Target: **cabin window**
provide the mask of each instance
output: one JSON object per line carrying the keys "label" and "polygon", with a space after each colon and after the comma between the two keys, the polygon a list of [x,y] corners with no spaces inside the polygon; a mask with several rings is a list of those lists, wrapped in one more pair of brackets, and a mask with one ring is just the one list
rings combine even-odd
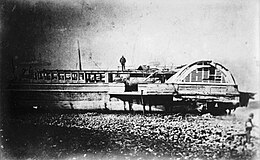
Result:
{"label": "cabin window", "polygon": [[190,82],[190,74],[188,74],[185,79],[185,82]]}
{"label": "cabin window", "polygon": [[101,79],[101,78],[100,74],[96,74],[96,81],[100,81]]}
{"label": "cabin window", "polygon": [[209,76],[209,80],[214,80],[216,78],[213,76]]}
{"label": "cabin window", "polygon": [[226,83],[224,76],[222,76],[222,83]]}
{"label": "cabin window", "polygon": [[210,74],[213,75],[215,74],[215,68],[211,67],[210,69],[209,67]]}
{"label": "cabin window", "polygon": [[84,80],[84,73],[79,73],[79,80]]}
{"label": "cabin window", "polygon": [[58,76],[59,76],[59,80],[64,80],[65,78],[65,77],[64,73],[59,73]]}
{"label": "cabin window", "polygon": [[38,78],[37,74],[38,75],[35,71],[35,73],[33,73],[33,79],[35,80],[39,79]]}
{"label": "cabin window", "polygon": [[94,82],[95,80],[95,74],[90,74],[89,76],[90,82]]}
{"label": "cabin window", "polygon": [[86,83],[87,82],[91,81],[90,80],[90,74],[86,73],[85,74]]}
{"label": "cabin window", "polygon": [[43,73],[39,72],[41,73],[38,73],[38,79],[43,79],[43,75],[44,77]]}
{"label": "cabin window", "polygon": [[51,73],[47,73],[46,76],[46,80],[51,80]]}
{"label": "cabin window", "polygon": [[203,82],[208,82],[209,76],[208,68],[204,68],[203,71]]}
{"label": "cabin window", "polygon": [[101,78],[101,81],[104,82],[105,82],[105,74],[100,74]]}
{"label": "cabin window", "polygon": [[215,79],[216,83],[220,83],[222,78],[221,75],[221,71],[220,70],[216,70],[216,74]]}
{"label": "cabin window", "polygon": [[57,73],[53,73],[52,76],[52,80],[57,80],[58,78],[58,74]]}
{"label": "cabin window", "polygon": [[113,74],[112,73],[108,73],[108,82],[113,82]]}
{"label": "cabin window", "polygon": [[42,73],[43,79],[46,79],[47,74],[46,73]]}
{"label": "cabin window", "polygon": [[72,80],[77,80],[77,73],[72,73]]}
{"label": "cabin window", "polygon": [[201,82],[202,76],[201,71],[193,70],[191,73],[191,82]]}
{"label": "cabin window", "polygon": [[72,79],[71,78],[71,74],[70,73],[66,73],[65,75],[65,79],[68,80]]}

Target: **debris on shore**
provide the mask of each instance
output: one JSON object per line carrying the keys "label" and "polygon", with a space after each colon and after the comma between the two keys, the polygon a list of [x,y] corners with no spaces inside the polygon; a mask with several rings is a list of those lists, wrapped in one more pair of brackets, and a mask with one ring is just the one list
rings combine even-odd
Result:
{"label": "debris on shore", "polygon": [[1,129],[2,139],[2,146],[3,156],[19,158],[65,158],[72,155],[76,155],[81,158],[89,155],[107,158],[111,157],[118,158],[126,157],[135,159],[147,157],[159,158],[202,159],[251,159],[259,154],[257,150],[259,146],[258,140],[252,136],[252,144],[246,144],[243,136],[244,130],[244,123],[233,117],[216,117],[208,114],[200,116],[196,115],[172,115],[150,114],[145,115],[137,114],[109,114],[95,113],[67,114],[45,113],[43,114],[29,114],[16,116],[15,118],[7,118],[3,120],[3,124]]}

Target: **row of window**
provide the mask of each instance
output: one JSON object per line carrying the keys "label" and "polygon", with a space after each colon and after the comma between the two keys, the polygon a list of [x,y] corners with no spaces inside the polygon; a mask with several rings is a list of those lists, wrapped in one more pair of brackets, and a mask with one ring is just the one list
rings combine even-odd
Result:
{"label": "row of window", "polygon": [[211,68],[199,68],[193,71],[187,75],[183,81],[186,82],[196,82],[213,83],[226,83],[224,74],[218,69],[213,67],[209,67]]}
{"label": "row of window", "polygon": [[78,72],[74,73],[72,72],[64,73],[65,72],[61,73],[42,72],[38,72],[34,74],[34,80],[38,80],[53,81],[53,82],[58,81],[65,81],[82,82],[105,82],[105,73],[80,73]]}

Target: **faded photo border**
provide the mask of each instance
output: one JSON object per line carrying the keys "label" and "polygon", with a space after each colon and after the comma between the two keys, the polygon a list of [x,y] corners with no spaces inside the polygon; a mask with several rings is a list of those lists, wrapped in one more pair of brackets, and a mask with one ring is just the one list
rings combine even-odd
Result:
{"label": "faded photo border", "polygon": [[[260,58],[259,45],[260,29],[259,12],[260,4],[258,0],[131,0],[38,0],[2,0],[0,4],[0,63],[1,93],[0,97],[1,105],[0,112],[3,112],[3,107],[8,107],[6,101],[9,97],[4,92],[14,77],[22,73],[24,68],[32,67],[38,70],[71,70],[78,69],[78,43],[79,41],[82,57],[82,70],[100,69],[107,70],[118,69],[120,65],[119,59],[123,54],[126,58],[126,68],[135,69],[142,65],[158,65],[175,67],[201,60],[211,60],[223,65],[232,73],[238,86],[239,91],[256,93],[254,101],[260,102]],[[249,111],[242,110],[237,114],[245,119]],[[255,119],[260,123],[260,115],[257,111]]]}

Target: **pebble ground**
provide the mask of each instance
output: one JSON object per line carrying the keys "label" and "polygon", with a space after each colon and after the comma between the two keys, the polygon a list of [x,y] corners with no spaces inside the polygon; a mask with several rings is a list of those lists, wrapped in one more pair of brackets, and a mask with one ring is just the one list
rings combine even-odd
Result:
{"label": "pebble ground", "polygon": [[259,136],[252,136],[252,144],[245,143],[245,138],[236,134],[244,133],[244,120],[233,114],[229,116],[214,116],[207,114],[201,116],[188,114],[184,115],[177,114],[171,115],[155,114],[130,114],[126,113],[120,114],[107,114],[94,112],[88,113],[54,113],[39,112],[35,111],[30,113],[16,113],[11,115],[1,114],[1,152],[0,159],[101,159],[175,159],[179,160],[184,159],[222,159],[258,159],[259,155]]}

